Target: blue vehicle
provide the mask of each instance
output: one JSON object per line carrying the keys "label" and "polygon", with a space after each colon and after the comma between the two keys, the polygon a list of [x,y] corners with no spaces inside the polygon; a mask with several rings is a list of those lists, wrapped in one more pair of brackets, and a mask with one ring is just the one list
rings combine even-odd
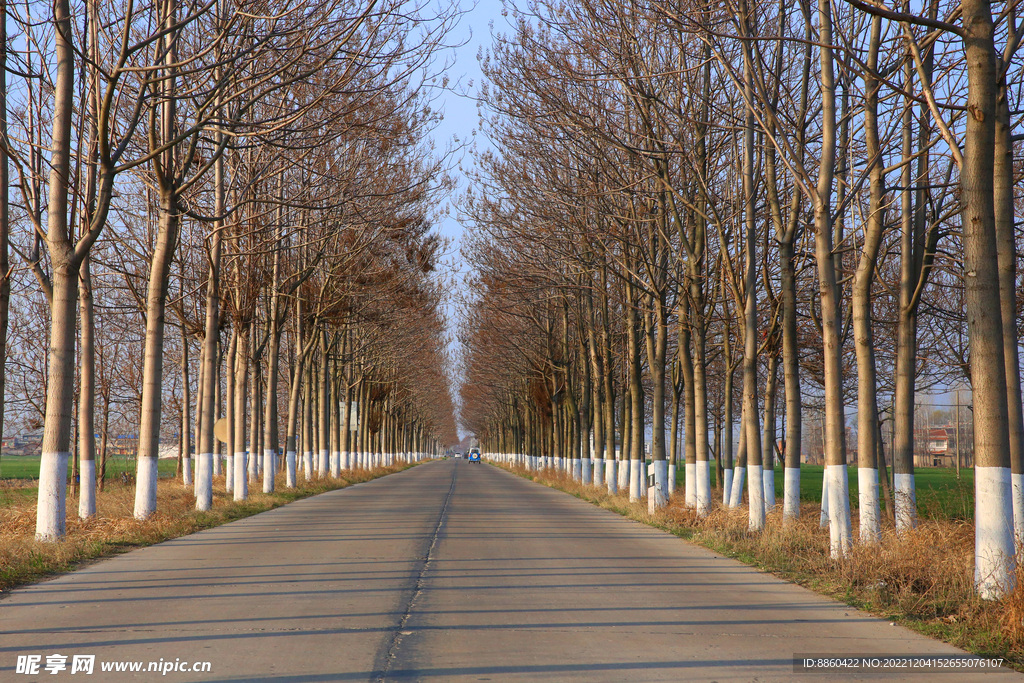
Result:
{"label": "blue vehicle", "polygon": [[475,448],[472,448],[469,454],[469,461],[478,463],[481,462],[481,455],[479,449]]}

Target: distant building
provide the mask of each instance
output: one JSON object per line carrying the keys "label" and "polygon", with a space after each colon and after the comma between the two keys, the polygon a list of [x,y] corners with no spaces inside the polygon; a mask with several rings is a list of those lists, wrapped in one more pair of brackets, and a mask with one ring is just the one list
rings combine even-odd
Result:
{"label": "distant building", "polygon": [[36,430],[4,438],[0,449],[5,456],[24,456],[39,455],[41,452],[42,430]]}
{"label": "distant building", "polygon": [[[915,436],[915,467],[956,467],[957,461],[956,427],[948,425],[919,430]],[[961,448],[963,449],[964,434],[961,434]],[[965,464],[962,457],[961,465]]]}

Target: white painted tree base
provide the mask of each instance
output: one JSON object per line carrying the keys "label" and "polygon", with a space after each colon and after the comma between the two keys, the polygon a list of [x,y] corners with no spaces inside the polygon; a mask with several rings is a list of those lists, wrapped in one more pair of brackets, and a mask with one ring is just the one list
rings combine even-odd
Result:
{"label": "white painted tree base", "polygon": [[1014,523],[1015,547],[1024,546],[1024,474],[1011,473],[1013,518]]}
{"label": "white painted tree base", "polygon": [[700,518],[707,516],[711,510],[710,466],[709,460],[698,460],[695,464],[695,479],[696,487],[694,504],[695,504],[697,514]]}
{"label": "white painted tree base", "polygon": [[763,469],[763,479],[764,501],[765,509],[766,513],[774,509],[776,504],[775,485],[775,473],[773,469]]}
{"label": "white painted tree base", "polygon": [[157,501],[158,461],[156,457],[138,457],[137,461],[135,505],[134,510],[134,517],[139,520],[146,520],[156,511]]}
{"label": "white painted tree base", "polygon": [[288,451],[286,454],[286,487],[290,489],[295,488],[297,483],[296,460],[296,451]]}
{"label": "white painted tree base", "polygon": [[800,476],[801,472],[799,468],[784,468],[784,490],[783,515],[784,519],[795,519],[799,518],[800,510]]}
{"label": "white painted tree base", "polygon": [[630,460],[629,477],[630,475],[629,492],[629,499],[631,502],[638,501],[641,496],[641,487],[643,483],[641,473],[641,465],[640,460]]}
{"label": "white painted tree base", "polygon": [[879,489],[878,469],[863,467],[858,467],[858,498],[860,523],[859,532],[859,542],[864,543],[877,543],[881,540]]}
{"label": "white painted tree base", "polygon": [[829,489],[829,511],[830,549],[833,560],[848,556],[852,540],[850,506],[849,500],[848,467],[844,465],[836,465],[828,468],[826,479]]}
{"label": "white painted tree base", "polygon": [[[655,487],[659,490],[661,497],[667,501],[668,496],[669,472],[668,461],[664,460],[656,460],[651,463],[650,467],[655,479]],[[650,497],[650,491],[648,491],[648,497]]]}
{"label": "white painted tree base", "polygon": [[233,464],[234,480],[233,500],[238,501],[245,500],[247,496],[248,485],[247,472],[246,452],[242,451],[234,454]]}
{"label": "white painted tree base", "polygon": [[823,471],[822,497],[821,502],[821,515],[819,524],[820,528],[827,528],[829,524],[829,500],[828,477],[828,472],[829,468],[826,464]]}
{"label": "white painted tree base", "polygon": [[191,456],[185,455],[182,460],[183,470],[182,469],[183,479],[183,486],[188,487],[193,486],[193,476],[192,465],[193,465]]}
{"label": "white painted tree base", "polygon": [[276,481],[276,472],[277,460],[275,451],[272,449],[265,449],[263,457],[263,493],[274,493]]}
{"label": "white painted tree base", "polygon": [[914,474],[896,473],[894,477],[894,495],[895,521],[897,531],[912,529],[916,526],[916,487]]}
{"label": "white painted tree base", "polygon": [[82,519],[89,519],[96,516],[96,465],[95,460],[82,460],[80,463],[80,493],[79,516]]}
{"label": "white painted tree base", "polygon": [[215,454],[209,453],[202,453],[197,456],[195,493],[196,499],[196,509],[199,511],[207,511],[211,509],[212,505],[212,489],[213,465],[215,458]]}
{"label": "white painted tree base", "polygon": [[667,504],[667,500],[660,488],[661,487],[656,484],[648,488],[647,496],[648,502],[648,513],[653,516],[657,510],[664,508]]}
{"label": "white painted tree base", "polygon": [[66,506],[67,470],[70,453],[66,452],[46,453],[41,456],[37,507],[36,540],[49,542],[56,541],[66,535]]}
{"label": "white painted tree base", "polygon": [[684,488],[684,502],[687,507],[695,507],[697,503],[697,474],[696,463],[685,463],[684,468],[685,475]]}
{"label": "white painted tree base", "polygon": [[729,507],[736,508],[742,506],[742,499],[746,474],[746,467],[736,467],[734,470],[731,498]]}
{"label": "white painted tree base", "polygon": [[726,507],[730,507],[731,500],[733,476],[733,468],[723,469],[723,497],[722,504]]}
{"label": "white painted tree base", "polygon": [[752,531],[759,531],[763,529],[765,518],[764,500],[763,479],[763,467],[760,465],[747,465],[748,472],[749,528]]}
{"label": "white painted tree base", "polygon": [[677,485],[676,483],[677,473],[677,465],[673,464],[668,465],[668,480],[669,494],[670,496],[675,493]]}
{"label": "white painted tree base", "polygon": [[606,460],[606,474],[605,479],[607,490],[610,495],[616,495],[618,491],[618,482],[619,478],[617,470],[617,461],[613,460]]}
{"label": "white painted tree base", "polygon": [[1012,489],[1013,484],[1010,469],[1003,467],[979,467],[975,466],[975,587],[981,597],[987,600],[999,599],[1013,589],[1015,576]]}

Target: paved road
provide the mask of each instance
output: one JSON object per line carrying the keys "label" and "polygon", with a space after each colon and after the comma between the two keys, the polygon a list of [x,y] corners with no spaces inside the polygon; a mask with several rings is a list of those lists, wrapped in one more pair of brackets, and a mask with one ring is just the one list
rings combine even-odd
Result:
{"label": "paved road", "polygon": [[[0,602],[0,680],[319,682],[323,681],[582,682],[864,680],[864,676],[794,674],[793,653],[953,653],[957,651],[578,500],[485,465],[448,461],[427,464],[358,486],[301,501],[241,521],[110,559],[57,579],[20,590]],[[211,662],[209,673],[101,672],[102,663]],[[871,680],[1007,682],[1024,678],[1006,671],[973,675],[885,674],[865,677]],[[17,675],[16,656],[57,654],[68,656],[69,669],[57,674]],[[72,655],[96,655],[92,676],[69,673]]]}

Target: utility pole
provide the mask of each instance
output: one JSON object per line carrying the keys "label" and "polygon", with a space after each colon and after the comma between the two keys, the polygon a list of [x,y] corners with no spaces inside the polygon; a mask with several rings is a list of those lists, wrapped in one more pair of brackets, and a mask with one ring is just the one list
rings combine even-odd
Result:
{"label": "utility pole", "polygon": [[960,442],[960,412],[959,389],[955,393],[956,407],[955,411],[956,421],[956,476],[959,481],[960,478],[961,457]]}

